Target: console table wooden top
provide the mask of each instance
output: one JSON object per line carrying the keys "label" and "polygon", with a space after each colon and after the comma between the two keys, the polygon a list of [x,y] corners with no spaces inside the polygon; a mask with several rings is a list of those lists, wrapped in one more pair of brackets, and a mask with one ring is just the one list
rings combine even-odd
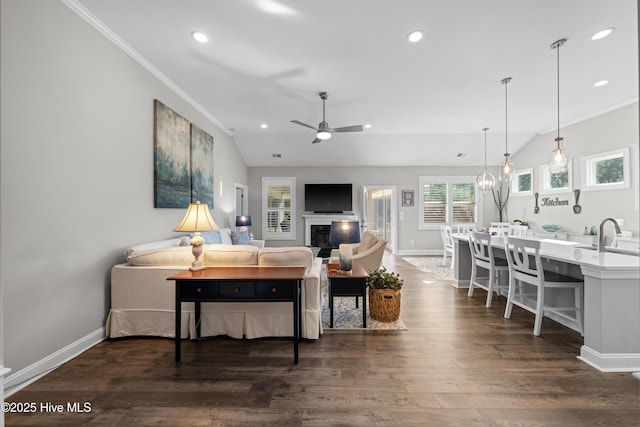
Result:
{"label": "console table wooden top", "polygon": [[273,281],[284,281],[303,280],[306,268],[302,267],[276,266],[220,266],[218,267],[208,267],[203,270],[195,271],[185,270],[170,277],[166,280],[205,280],[244,281],[248,280]]}

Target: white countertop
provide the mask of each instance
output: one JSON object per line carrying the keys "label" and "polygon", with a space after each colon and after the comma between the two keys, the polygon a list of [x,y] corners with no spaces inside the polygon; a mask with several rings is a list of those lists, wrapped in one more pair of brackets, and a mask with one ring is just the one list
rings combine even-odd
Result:
{"label": "white countertop", "polygon": [[[540,251],[541,255],[547,258],[580,265],[584,274],[603,276],[634,278],[640,278],[640,257],[632,255],[610,252],[599,252],[595,249],[586,246],[585,244],[563,240],[547,239],[542,239],[529,236],[525,239],[541,241],[541,246]],[[500,237],[492,236],[492,246],[499,247],[504,247],[504,238]],[[454,238],[468,242],[468,235],[454,234]]]}

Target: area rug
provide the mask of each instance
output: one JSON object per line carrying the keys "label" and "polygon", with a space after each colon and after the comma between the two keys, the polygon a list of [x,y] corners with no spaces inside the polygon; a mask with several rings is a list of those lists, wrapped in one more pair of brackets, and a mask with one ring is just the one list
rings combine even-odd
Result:
{"label": "area rug", "polygon": [[436,280],[454,280],[454,270],[450,268],[450,259],[447,259],[446,264],[443,264],[443,259],[440,257],[406,257],[402,259],[429,275],[429,278]]}
{"label": "area rug", "polygon": [[[330,315],[328,291],[328,283],[325,272],[321,277],[321,286],[323,306],[322,313],[322,325],[324,329],[358,329],[363,330],[362,313],[362,298],[360,298],[358,309],[355,305],[355,297],[335,297],[333,302],[334,308],[334,323],[333,328],[330,328]],[[393,322],[383,322],[372,319],[369,313],[367,305],[367,330],[408,330],[401,318]],[[364,304],[368,304],[365,300]]]}

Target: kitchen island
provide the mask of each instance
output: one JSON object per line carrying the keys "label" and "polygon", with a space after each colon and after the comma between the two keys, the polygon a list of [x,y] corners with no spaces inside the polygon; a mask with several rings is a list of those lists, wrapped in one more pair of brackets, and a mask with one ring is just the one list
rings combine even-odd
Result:
{"label": "kitchen island", "polygon": [[[578,355],[579,359],[601,371],[612,372],[627,372],[640,371],[640,258],[636,256],[611,252],[600,252],[583,244],[561,240],[528,237],[542,242],[541,255],[552,263],[556,264],[565,274],[580,275],[584,280],[584,342]],[[467,235],[454,235],[455,262],[454,266],[455,276],[454,286],[468,289],[472,262]],[[504,248],[504,239],[493,237],[492,245]]]}

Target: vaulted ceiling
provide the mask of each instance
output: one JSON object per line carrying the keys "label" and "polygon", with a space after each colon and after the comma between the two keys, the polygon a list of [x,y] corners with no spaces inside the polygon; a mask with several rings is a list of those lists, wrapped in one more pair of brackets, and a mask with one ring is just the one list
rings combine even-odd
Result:
{"label": "vaulted ceiling", "polygon": [[[482,165],[484,137],[482,129],[488,127],[488,164],[499,164],[507,141],[512,154],[537,135],[557,129],[557,53],[560,57],[560,122],[564,126],[638,101],[638,16],[636,0],[315,0],[63,0],[186,97],[234,138],[248,166]],[[291,123],[293,119],[316,126],[322,119],[321,91],[327,91],[326,120],[332,128],[365,123],[371,126],[360,133],[341,133],[314,145],[315,130]],[[616,28],[609,37],[593,41],[591,35],[610,26]],[[418,43],[408,43],[407,36],[414,30],[422,30],[424,37]],[[197,30],[209,36],[209,43],[197,43],[190,35]],[[569,41],[558,51],[549,46],[562,37]],[[507,76],[513,78],[506,88],[500,81]],[[595,88],[594,83],[609,79],[609,84]],[[551,137],[544,151],[554,146]]]}

